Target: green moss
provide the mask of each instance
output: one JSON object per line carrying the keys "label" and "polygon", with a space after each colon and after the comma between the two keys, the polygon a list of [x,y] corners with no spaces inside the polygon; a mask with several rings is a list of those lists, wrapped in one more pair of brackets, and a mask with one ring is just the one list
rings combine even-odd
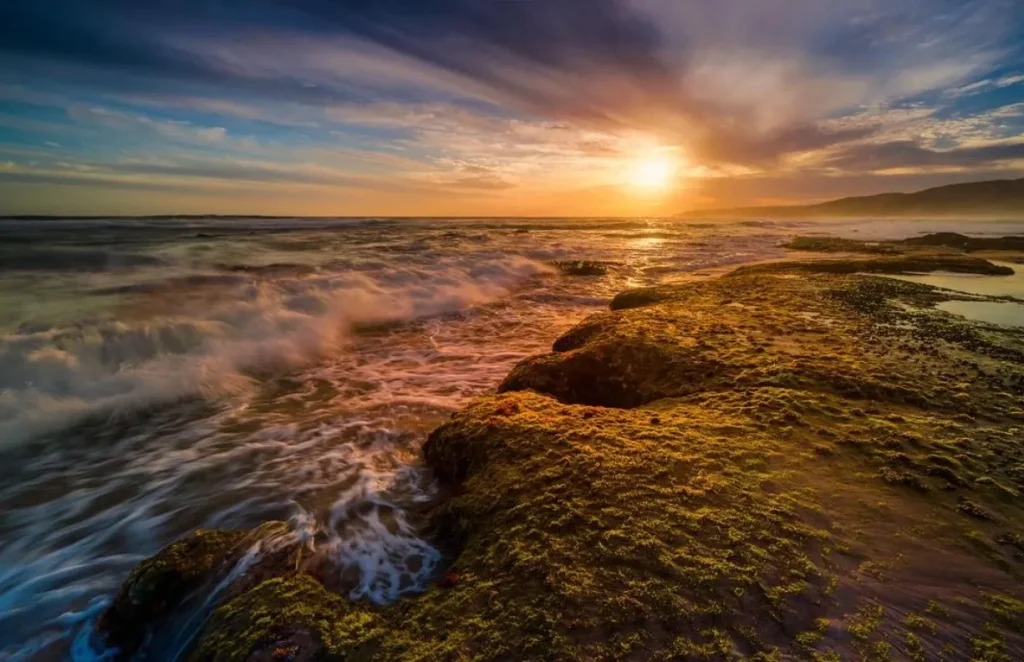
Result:
{"label": "green moss", "polygon": [[884,616],[884,608],[878,604],[873,606],[860,608],[849,621],[846,628],[850,635],[859,640],[867,640],[872,634],[876,632],[883,622]]}
{"label": "green moss", "polygon": [[1005,640],[997,629],[988,626],[983,633],[971,636],[972,653],[971,662],[1011,662],[1012,658],[1007,654],[1007,648]]}
{"label": "green moss", "polygon": [[990,592],[984,594],[985,608],[999,623],[1018,631],[1024,631],[1024,600],[1005,594]]}
{"label": "green moss", "polygon": [[[799,618],[792,606],[821,592],[826,576],[809,555],[828,534],[793,520],[802,496],[792,492],[765,493],[761,486],[770,469],[756,461],[766,457],[773,442],[754,428],[720,411],[679,404],[658,414],[659,424],[651,427],[649,413],[567,406],[531,393],[513,393],[479,402],[431,435],[424,450],[428,462],[448,479],[462,483],[461,495],[448,504],[444,516],[467,542],[454,568],[460,573],[483,574],[489,566],[503,568],[503,581],[488,587],[504,596],[494,602],[516,601],[520,614],[579,614],[574,626],[581,637],[593,627],[630,632],[638,620],[667,631],[689,630],[696,623],[719,623],[719,636],[741,637],[743,627],[751,623]],[[502,641],[520,641],[528,623],[497,609],[490,627],[503,632]],[[559,649],[553,622],[535,632],[548,650]],[[702,650],[711,644],[698,636],[673,643],[673,650],[691,646]],[[736,613],[739,604],[748,604],[748,612]]]}
{"label": "green moss", "polygon": [[887,662],[891,659],[892,645],[885,641],[876,641],[868,645],[862,649],[860,657],[864,662]]}
{"label": "green moss", "polygon": [[129,656],[138,648],[150,629],[162,617],[172,612],[185,596],[234,562],[250,534],[244,531],[198,530],[187,537],[166,547],[134,568],[111,605],[101,616],[98,626],[108,646],[119,649],[124,656]]}
{"label": "green moss", "polygon": [[[432,517],[438,541],[449,553],[454,581],[381,609],[347,603],[304,575],[287,574],[243,593],[217,611],[196,649],[196,660],[240,660],[271,645],[329,659],[400,662],[440,661],[682,659],[887,659],[894,653],[941,646],[925,618],[906,618],[909,635],[882,632],[886,615],[916,609],[922,572],[950,595],[932,566],[946,562],[981,588],[1005,570],[986,531],[987,549],[973,545],[955,504],[981,474],[993,479],[970,490],[970,502],[1005,521],[1022,514],[1016,502],[1000,497],[994,483],[1024,486],[1024,452],[1010,412],[1024,391],[1009,368],[1024,362],[1024,340],[1009,330],[977,327],[929,309],[949,295],[915,283],[854,275],[853,271],[896,271],[924,266],[995,272],[983,261],[906,256],[812,266],[803,263],[742,269],[725,278],[623,293],[612,305],[619,310],[592,316],[557,340],[552,353],[525,360],[506,378],[500,394],[479,399],[432,433],[422,449],[426,462],[451,495]],[[943,627],[957,632],[954,660],[969,656],[966,632],[976,631],[985,611],[969,599]],[[828,622],[845,623],[848,635],[829,631]],[[990,618],[1014,611],[1001,601]],[[851,615],[847,605],[872,603]],[[930,617],[948,617],[930,606]]]}
{"label": "green moss", "polygon": [[925,613],[933,616],[942,617],[950,617],[950,610],[940,603],[931,599],[926,606]]}
{"label": "green moss", "polygon": [[920,477],[910,472],[893,469],[889,467],[883,467],[880,471],[880,476],[886,482],[895,485],[908,487],[917,491],[924,492],[929,490],[928,486],[924,483]]}
{"label": "green moss", "polygon": [[188,659],[194,662],[241,662],[262,651],[287,650],[292,659],[321,659],[325,656],[337,655],[341,659],[358,659],[359,649],[372,647],[375,636],[376,615],[370,610],[353,605],[325,589],[314,579],[302,573],[269,580],[216,610],[209,621],[205,635]]}
{"label": "green moss", "polygon": [[904,644],[907,657],[914,662],[925,662],[927,659],[926,650],[920,638],[915,633],[907,632],[904,636]]}
{"label": "green moss", "polygon": [[795,641],[798,645],[810,648],[819,643],[823,638],[823,634],[816,630],[809,630],[811,631],[806,631],[799,634],[795,637]]}
{"label": "green moss", "polygon": [[949,271],[959,273],[974,273],[988,275],[1013,275],[1013,269],[996,265],[984,259],[967,257],[935,255],[904,255],[895,257],[886,257],[870,259],[825,260],[801,262],[769,263],[740,268],[736,273],[744,274],[800,271],[840,274],[869,273],[904,274],[937,271]]}
{"label": "green moss", "polygon": [[935,634],[937,630],[936,626],[933,622],[918,614],[911,613],[903,620],[903,624],[914,630],[924,631],[933,634]]}
{"label": "green moss", "polygon": [[892,244],[877,242],[871,242],[833,237],[817,237],[799,236],[782,246],[791,250],[821,252],[849,252],[883,254],[900,253],[900,248]]}

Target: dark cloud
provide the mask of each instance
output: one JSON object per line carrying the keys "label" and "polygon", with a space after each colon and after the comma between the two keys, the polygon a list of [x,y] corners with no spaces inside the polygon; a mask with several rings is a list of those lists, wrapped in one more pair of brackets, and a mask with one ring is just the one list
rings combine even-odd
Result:
{"label": "dark cloud", "polygon": [[[286,28],[305,35],[357,37],[492,88],[538,111],[550,111],[554,102],[564,110],[597,116],[605,115],[611,98],[592,99],[595,78],[627,77],[635,91],[649,102],[672,86],[673,74],[656,57],[660,37],[652,24],[625,10],[616,0],[559,0],[553,3],[524,0],[263,0],[250,3],[192,0],[133,3],[105,0],[83,3],[72,0],[41,0],[0,4],[0,53],[77,66],[86,65],[127,75],[149,76],[207,85],[229,85],[240,91],[282,94],[299,101],[315,102],[352,99],[351,92],[319,87],[281,77],[272,80],[251,78],[175,46],[175,38],[197,35],[223,37],[229,47],[231,36],[245,30],[272,32]],[[537,89],[535,76],[539,72],[550,78],[543,91]]]}
{"label": "dark cloud", "polygon": [[945,150],[935,150],[910,139],[877,144],[869,143],[847,147],[827,158],[819,165],[849,172],[866,172],[904,168],[927,168],[960,167],[970,168],[989,167],[1012,161],[1024,160],[1024,142],[1004,143],[973,147],[963,147]]}
{"label": "dark cloud", "polygon": [[184,184],[162,181],[124,180],[85,174],[68,173],[30,172],[12,172],[0,171],[0,184],[59,186],[78,186],[90,188],[104,188],[128,190],[173,192],[182,193],[196,193],[196,187],[192,184]]}
{"label": "dark cloud", "polygon": [[[252,163],[216,162],[150,163],[134,162],[90,164],[90,170],[44,171],[0,171],[0,182],[67,184],[83,185],[100,184],[122,188],[187,190],[199,183],[208,182],[220,185],[235,183],[241,186],[281,183],[389,191],[417,188],[416,183],[341,174],[319,169],[283,166],[273,167]],[[139,175],[156,177],[151,180],[139,179]],[[194,180],[193,184],[182,184],[180,180]]]}
{"label": "dark cloud", "polygon": [[98,3],[94,8],[88,3],[67,2],[59,0],[41,0],[37,2],[12,2],[0,4],[0,54],[34,57],[44,61],[88,65],[117,72],[184,78],[203,78],[211,73],[209,67],[194,57],[147,38],[153,31],[145,25],[135,25],[117,16],[110,3]]}
{"label": "dark cloud", "polygon": [[[784,95],[799,84],[804,67],[842,74],[880,72],[897,94],[925,87],[945,74],[930,71],[900,78],[904,67],[940,63],[950,50],[972,57],[990,47],[994,36],[975,32],[1001,14],[1001,25],[1012,24],[1020,13],[1020,0],[853,0],[831,3],[814,0],[767,0],[757,3],[614,0],[15,0],[0,3],[0,69],[10,77],[37,77],[114,88],[122,92],[200,88],[224,96],[238,95],[316,105],[380,100],[412,101],[425,92],[342,82],[345,62],[335,64],[342,76],[304,81],[302,71],[251,72],[234,60],[196,47],[196,40],[232,51],[253,35],[263,35],[268,49],[285,48],[276,35],[367,43],[470,84],[490,101],[523,112],[607,128],[646,129],[689,145],[695,159],[757,166],[771,163],[784,154],[836,146],[869,136],[869,129],[826,131],[813,122],[842,103],[820,98],[829,92],[800,95],[791,116],[775,118],[768,124],[751,119],[772,100],[756,94],[734,96],[689,89],[686,76],[705,65],[703,47],[725,45],[757,63],[762,48],[764,59],[808,56],[810,61],[788,62],[799,73],[766,86],[755,68],[745,80],[742,72],[726,85]],[[922,148],[919,159],[937,158]],[[855,80],[856,89],[872,87]]]}
{"label": "dark cloud", "polygon": [[705,133],[694,146],[694,151],[715,162],[770,165],[782,155],[820,149],[864,138],[875,132],[877,128],[869,127],[835,130],[826,130],[814,125],[803,124],[759,134],[746,131],[741,127],[719,126]]}

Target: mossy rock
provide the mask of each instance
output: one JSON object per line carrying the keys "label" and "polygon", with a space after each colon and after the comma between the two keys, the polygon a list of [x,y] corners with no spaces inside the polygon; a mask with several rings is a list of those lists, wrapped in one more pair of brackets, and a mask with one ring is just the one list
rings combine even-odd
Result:
{"label": "mossy rock", "polygon": [[134,568],[112,604],[100,618],[98,628],[104,635],[108,646],[119,649],[121,655],[126,659],[132,655],[146,636],[151,626],[174,610],[187,595],[219,572],[224,571],[236,560],[242,551],[241,547],[250,534],[245,531],[197,530],[187,537],[168,546]]}
{"label": "mossy rock", "polygon": [[[805,263],[742,269],[724,278],[644,290],[618,309],[588,318],[557,341],[552,353],[523,361],[506,379],[499,394],[479,399],[428,436],[422,456],[451,496],[434,514],[435,533],[451,558],[445,580],[424,593],[381,608],[345,601],[307,574],[285,571],[236,592],[216,610],[191,653],[193,661],[356,660],[363,662],[479,661],[876,659],[909,650],[969,660],[983,631],[987,649],[1024,660],[1024,641],[1016,618],[1024,561],[1015,557],[1023,506],[1006,495],[1024,487],[1019,391],[1024,384],[1024,333],[972,324],[932,308],[950,294],[910,282],[853,274],[908,267],[887,257],[882,266],[865,269],[859,259],[812,269]],[[905,634],[910,613],[927,613],[936,626]],[[953,260],[986,274],[990,267]]]}
{"label": "mossy rock", "polygon": [[358,649],[373,642],[376,617],[372,609],[354,605],[335,594],[328,592],[318,581],[306,574],[289,574],[268,580],[224,605],[213,613],[206,628],[207,633],[188,658],[190,662],[304,662],[327,660],[359,660]]}
{"label": "mossy rock", "polygon": [[960,249],[968,252],[989,250],[998,251],[1024,251],[1024,236],[984,237],[971,237],[957,233],[949,232],[939,232],[906,239],[898,242],[903,245],[917,247],[942,247]]}
{"label": "mossy rock", "polygon": [[[616,312],[594,315],[556,341],[553,353],[529,358],[516,366],[499,387],[500,392],[527,390],[548,394],[564,403],[629,408],[667,398],[690,396],[700,392],[773,386],[831,392],[849,397],[938,406],[950,406],[956,396],[941,380],[923,379],[917,366],[891,360],[898,354],[878,351],[881,334],[902,335],[878,326],[912,321],[898,303],[930,307],[945,298],[930,287],[888,279],[845,277],[847,271],[874,271],[896,263],[898,272],[908,268],[906,261],[874,260],[875,267],[859,267],[860,261],[766,264],[756,268],[744,268],[715,281],[646,289],[621,294],[611,303]],[[916,335],[933,335],[935,341],[959,335],[962,342],[985,343],[970,327],[950,322],[945,328],[931,321],[933,328],[917,330]],[[965,258],[938,260],[939,268],[990,271],[991,263]],[[791,277],[813,268],[819,275],[812,279]]]}
{"label": "mossy rock", "polygon": [[901,247],[885,242],[874,242],[834,237],[818,237],[798,236],[781,247],[793,250],[815,252],[843,252],[885,254],[897,254],[902,252]]}
{"label": "mossy rock", "polygon": [[907,274],[943,271],[984,275],[1014,275],[1014,269],[994,264],[981,258],[961,256],[921,255],[910,254],[892,257],[840,260],[817,260],[797,262],[767,263],[742,267],[733,273],[740,275],[748,275],[756,273],[801,272],[843,274],[869,273],[890,274]]}
{"label": "mossy rock", "polygon": [[819,252],[841,252],[883,254],[894,254],[931,249],[948,249],[965,252],[986,251],[1024,251],[1024,236],[984,237],[970,237],[962,234],[950,232],[938,232],[896,241],[868,241],[827,236],[817,237],[799,236],[782,246],[791,250]]}
{"label": "mossy rock", "polygon": [[562,275],[569,276],[602,276],[607,274],[611,266],[619,266],[615,263],[587,260],[574,260],[572,261],[558,261],[551,263]]}
{"label": "mossy rock", "polygon": [[[134,568],[110,606],[100,617],[97,629],[107,647],[118,650],[119,659],[129,659],[141,643],[166,621],[187,598],[205,588],[210,589],[231,570],[247,551],[259,542],[287,532],[287,524],[280,522],[268,522],[255,530],[247,531],[201,529],[166,547]],[[289,565],[293,547],[282,546],[264,554],[234,586],[228,588],[224,595],[228,596],[244,590],[262,577],[276,575]]]}

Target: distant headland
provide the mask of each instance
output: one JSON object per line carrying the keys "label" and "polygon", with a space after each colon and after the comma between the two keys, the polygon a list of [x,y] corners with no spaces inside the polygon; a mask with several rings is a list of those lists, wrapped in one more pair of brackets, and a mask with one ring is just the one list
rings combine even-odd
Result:
{"label": "distant headland", "polygon": [[840,217],[895,217],[918,216],[937,217],[966,215],[984,217],[1024,215],[1024,179],[984,181],[935,187],[912,193],[886,193],[868,196],[848,197],[817,204],[804,205],[748,207],[724,209],[698,210],[682,213],[680,217],[748,218],[754,216],[778,218]]}

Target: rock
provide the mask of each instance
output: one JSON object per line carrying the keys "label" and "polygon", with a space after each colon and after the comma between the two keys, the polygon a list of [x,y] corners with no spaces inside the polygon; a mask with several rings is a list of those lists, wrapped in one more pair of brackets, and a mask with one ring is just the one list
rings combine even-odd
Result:
{"label": "rock", "polygon": [[97,626],[108,647],[119,649],[121,659],[130,658],[148,634],[152,626],[170,614],[187,595],[218,574],[227,572],[232,564],[244,553],[243,545],[249,534],[243,531],[198,530],[187,537],[166,547],[154,556],[144,561],[134,568],[110,607],[102,614]]}
{"label": "rock", "polygon": [[287,523],[269,522],[252,531],[212,530],[198,530],[181,540],[171,544],[135,567],[110,606],[100,617],[96,628],[105,646],[119,651],[118,659],[129,659],[144,640],[151,637],[163,626],[169,624],[171,617],[186,599],[203,590],[212,590],[257,543],[261,543],[261,554],[252,565],[217,597],[221,601],[246,590],[264,579],[294,570],[295,545],[288,543],[273,545],[263,543],[280,538],[288,531]]}
{"label": "rock", "polygon": [[[188,658],[189,662],[307,662],[331,659],[339,660],[360,659],[356,651],[362,646],[371,644],[375,617],[371,609],[355,606],[327,590],[309,575],[293,573],[265,581],[216,610],[207,624],[206,633]],[[343,646],[347,652],[344,657],[337,655]]]}
{"label": "rock", "polygon": [[749,275],[755,273],[798,272],[845,274],[868,273],[893,274],[907,274],[943,271],[984,275],[1014,275],[1013,268],[996,265],[984,259],[958,256],[905,255],[907,256],[852,260],[822,260],[801,262],[768,263],[752,265],[738,269],[733,273],[739,275]]}
{"label": "rock", "polygon": [[585,260],[577,260],[575,261],[556,261],[551,264],[564,275],[569,276],[601,276],[607,274],[610,266],[615,266],[615,263]]}
{"label": "rock", "polygon": [[1024,236],[984,237],[970,237],[962,234],[950,232],[938,232],[896,241],[868,241],[831,237],[815,237],[799,236],[782,246],[788,249],[801,251],[867,253],[883,255],[904,253],[911,250],[934,249],[949,249],[966,252],[985,251],[1024,251]]}
{"label": "rock", "polygon": [[[1024,602],[1007,530],[1024,516],[1024,506],[1006,495],[1024,486],[1024,453],[1012,384],[1024,371],[1024,342],[1015,330],[976,326],[931,309],[950,294],[916,283],[853,274],[935,265],[993,272],[985,261],[918,257],[780,264],[741,269],[723,278],[622,294],[617,311],[593,315],[555,342],[553,353],[524,360],[506,379],[499,394],[478,399],[429,435],[422,456],[451,497],[433,514],[434,535],[451,556],[443,581],[425,593],[381,608],[346,601],[311,575],[279,562],[223,597],[189,654],[193,661],[350,660],[369,662],[544,660],[683,660],[859,659],[872,650],[903,651],[905,615],[927,610],[938,626],[914,632],[921,650],[946,650],[951,658],[969,659],[977,648],[976,633],[986,632],[986,648],[1012,660],[1024,655],[1024,635],[999,619]],[[956,468],[960,486],[935,467]]]}
{"label": "rock", "polygon": [[883,254],[897,254],[902,252],[899,247],[886,242],[872,242],[834,237],[816,237],[798,236],[781,247],[792,250],[819,252],[845,252]]}
{"label": "rock", "polygon": [[1006,250],[1015,251],[1024,250],[1024,236],[984,237],[970,237],[958,233],[948,232],[926,234],[922,236],[905,239],[898,243],[908,246],[921,247],[944,247],[960,249],[969,252],[985,250]]}

